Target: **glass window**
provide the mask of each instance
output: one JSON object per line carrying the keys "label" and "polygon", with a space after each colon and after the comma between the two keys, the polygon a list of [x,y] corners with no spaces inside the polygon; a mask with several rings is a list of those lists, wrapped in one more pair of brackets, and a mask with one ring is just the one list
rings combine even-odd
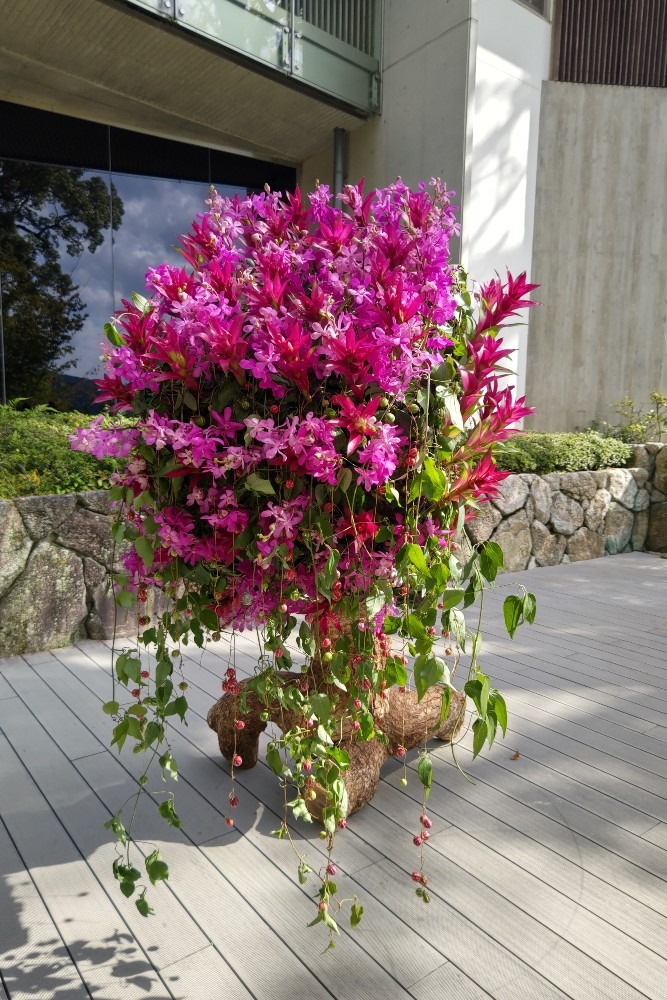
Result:
{"label": "glass window", "polygon": [[97,410],[92,401],[97,393],[93,379],[100,376],[104,324],[133,290],[144,292],[146,269],[164,263],[181,263],[176,243],[198,213],[205,212],[211,177],[221,195],[243,194],[269,183],[273,189],[288,190],[295,185],[294,170],[233,154],[184,144],[0,102],[0,306],[4,333],[4,368],[7,399],[26,397],[29,406],[44,402],[60,409]]}

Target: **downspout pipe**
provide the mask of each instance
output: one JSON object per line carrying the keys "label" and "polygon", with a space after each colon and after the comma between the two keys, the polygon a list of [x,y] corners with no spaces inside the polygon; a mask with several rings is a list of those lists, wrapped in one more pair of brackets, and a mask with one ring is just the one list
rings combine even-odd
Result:
{"label": "downspout pipe", "polygon": [[344,172],[344,163],[345,141],[346,131],[342,128],[334,128],[334,151],[333,174],[333,193],[336,200],[338,200],[338,196],[342,193],[345,179]]}

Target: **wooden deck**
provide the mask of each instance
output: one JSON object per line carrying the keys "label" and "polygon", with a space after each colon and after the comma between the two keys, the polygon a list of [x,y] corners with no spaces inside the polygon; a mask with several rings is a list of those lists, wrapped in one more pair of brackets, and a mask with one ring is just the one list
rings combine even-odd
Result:
{"label": "wooden deck", "polygon": [[[511,733],[474,764],[466,736],[457,757],[475,783],[465,782],[442,745],[429,810],[435,824],[426,859],[433,899],[428,907],[416,898],[408,874],[415,865],[420,788],[412,759],[408,787],[400,787],[401,768],[390,764],[373,804],[354,817],[337,843],[340,889],[358,894],[366,909],[360,928],[344,933],[336,950],[323,954],[326,937],[304,925],[314,916],[307,886],[299,887],[290,846],[270,836],[282,808],[274,777],[263,763],[239,776],[238,830],[224,826],[228,779],[205,717],[226,666],[221,643],[189,671],[190,726],[177,726],[172,743],[184,775],[177,787],[177,809],[188,818],[184,831],[171,831],[151,810],[142,810],[141,831],[165,850],[172,881],[151,891],[157,914],[146,921],[120,895],[109,871],[114,850],[102,825],[132,790],[139,759],[108,751],[111,722],[99,709],[110,696],[108,645],[88,641],[63,650],[0,661],[0,996],[10,1000],[176,998],[180,1000],[395,1000],[557,1000],[664,1000],[667,988],[667,560],[639,553],[506,576],[487,600],[484,665],[508,699]],[[519,581],[538,594],[538,622],[509,641],[499,622],[502,599]],[[294,832],[314,868],[324,859],[316,831],[301,823]]]}

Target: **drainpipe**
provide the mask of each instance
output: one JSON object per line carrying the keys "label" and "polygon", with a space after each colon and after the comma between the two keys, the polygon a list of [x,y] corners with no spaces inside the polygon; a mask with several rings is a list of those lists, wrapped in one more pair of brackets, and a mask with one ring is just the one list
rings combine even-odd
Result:
{"label": "drainpipe", "polygon": [[342,192],[344,184],[344,152],[346,131],[342,128],[334,128],[334,151],[333,174],[333,193],[336,200],[338,200],[338,195]]}

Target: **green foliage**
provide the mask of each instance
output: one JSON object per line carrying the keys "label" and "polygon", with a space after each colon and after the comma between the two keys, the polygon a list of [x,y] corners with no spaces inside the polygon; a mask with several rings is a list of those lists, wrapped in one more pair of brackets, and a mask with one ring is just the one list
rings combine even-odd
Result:
{"label": "green foliage", "polygon": [[660,440],[667,431],[667,395],[654,388],[649,394],[649,399],[652,406],[647,412],[627,395],[618,401],[611,403],[611,408],[615,410],[620,418],[620,422],[614,425],[606,423],[595,425],[595,429],[607,437],[630,443],[640,443],[652,440]]}
{"label": "green foliage", "polygon": [[108,478],[117,466],[112,459],[98,461],[91,455],[71,450],[68,438],[78,427],[88,425],[94,418],[77,412],[60,413],[43,406],[19,411],[15,405],[0,406],[0,497],[10,499],[16,496],[60,494],[108,488]]}
{"label": "green foliage", "polygon": [[579,433],[550,433],[526,432],[509,442],[499,445],[496,452],[498,466],[508,472],[545,474],[550,472],[591,470],[626,466],[632,452],[629,445],[618,439],[604,436],[594,431],[586,431]]}

